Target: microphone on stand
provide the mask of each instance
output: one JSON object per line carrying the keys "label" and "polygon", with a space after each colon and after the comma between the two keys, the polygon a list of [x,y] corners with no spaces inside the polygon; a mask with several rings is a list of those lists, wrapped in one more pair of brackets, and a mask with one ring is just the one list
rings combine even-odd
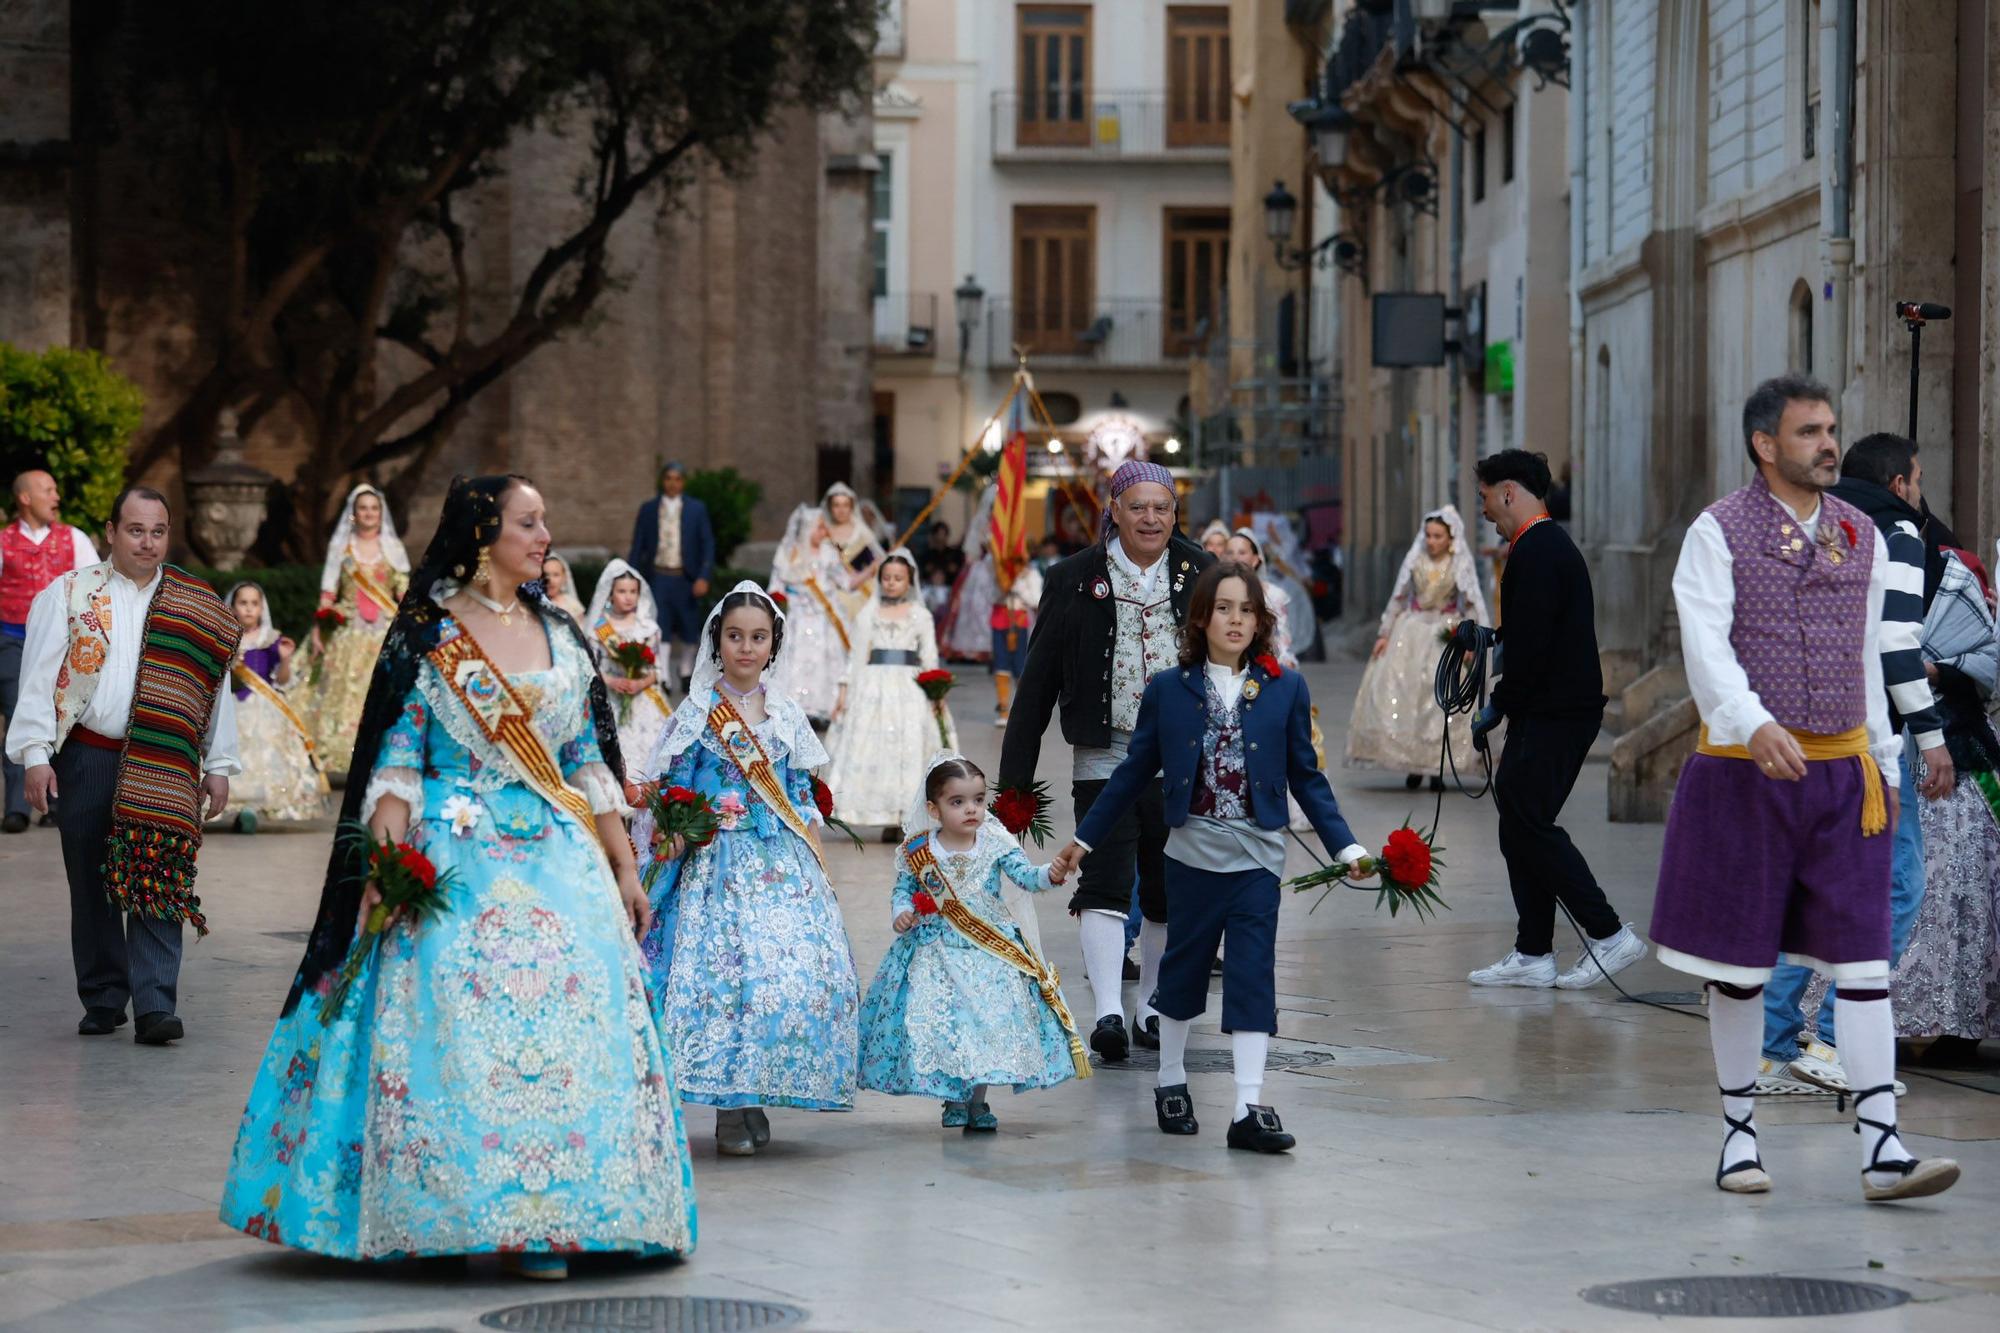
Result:
{"label": "microphone on stand", "polygon": [[1899,302],[1895,303],[1896,317],[1912,324],[1921,324],[1926,322],[1947,320],[1952,317],[1952,310],[1943,304],[1932,302]]}

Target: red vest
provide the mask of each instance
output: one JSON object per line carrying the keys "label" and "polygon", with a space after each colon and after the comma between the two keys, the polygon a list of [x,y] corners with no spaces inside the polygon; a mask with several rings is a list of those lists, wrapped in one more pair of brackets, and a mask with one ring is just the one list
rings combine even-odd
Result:
{"label": "red vest", "polygon": [[53,524],[40,545],[29,541],[22,523],[17,521],[0,530],[0,623],[25,624],[33,598],[58,577],[74,567],[75,544],[71,529],[59,522]]}

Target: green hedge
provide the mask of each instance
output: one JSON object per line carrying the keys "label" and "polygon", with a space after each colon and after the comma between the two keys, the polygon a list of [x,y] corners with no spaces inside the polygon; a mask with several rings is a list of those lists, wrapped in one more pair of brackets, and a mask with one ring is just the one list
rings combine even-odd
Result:
{"label": "green hedge", "polygon": [[[63,519],[95,537],[105,530],[112,501],[124,483],[128,444],[141,423],[144,400],[141,391],[95,351],[57,346],[35,354],[0,341],[0,487],[21,471],[41,467],[53,476],[61,493]],[[12,496],[0,500],[11,514]]]}

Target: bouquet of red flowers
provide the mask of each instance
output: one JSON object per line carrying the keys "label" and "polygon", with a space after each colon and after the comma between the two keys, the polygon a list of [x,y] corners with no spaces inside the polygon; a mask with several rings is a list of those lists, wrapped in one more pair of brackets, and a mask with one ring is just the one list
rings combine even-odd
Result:
{"label": "bouquet of red flowers", "polygon": [[[1286,883],[1295,892],[1324,887],[1312,910],[1316,909],[1335,885],[1342,881],[1379,875],[1376,908],[1386,902],[1393,918],[1406,903],[1421,919],[1449,906],[1436,891],[1443,862],[1436,857],[1437,848],[1432,841],[1434,830],[1420,831],[1406,824],[1392,832],[1379,857],[1365,858],[1350,867],[1331,865]],[[1350,883],[1349,887],[1362,888],[1367,886]]]}
{"label": "bouquet of red flowers", "polygon": [[785,593],[774,589],[767,593],[768,599],[782,612],[788,611],[789,599]]}
{"label": "bouquet of red flowers", "polygon": [[329,632],[344,627],[347,618],[344,613],[334,606],[320,607],[315,613],[314,618],[317,627]]}
{"label": "bouquet of red flowers", "polygon": [[954,674],[947,669],[935,668],[919,672],[915,679],[917,684],[934,705],[941,748],[951,748],[940,705],[957,683]]}
{"label": "bouquet of red flowers", "polygon": [[828,786],[817,777],[812,778],[814,801],[824,823],[829,827],[844,833],[852,839],[857,849],[864,846],[862,838],[852,827],[837,817],[834,812],[835,806],[833,794]]}
{"label": "bouquet of red flowers", "polygon": [[[719,816],[706,796],[682,786],[663,786],[656,781],[634,785],[627,790],[628,804],[643,808],[652,819],[656,842],[681,837],[689,849],[706,845],[714,839],[720,827]],[[666,861],[656,857],[648,866],[644,878],[644,886],[650,889]]]}
{"label": "bouquet of red flowers", "polygon": [[[654,671],[656,658],[651,646],[640,640],[621,640],[610,643],[607,652],[625,679],[635,680]],[[614,692],[618,705],[621,724],[630,724],[632,695],[621,692]]]}
{"label": "bouquet of red flowers", "polygon": [[912,896],[912,907],[919,917],[938,914],[939,906],[935,898],[925,890],[917,890]]}
{"label": "bouquet of red flowers", "polygon": [[324,606],[316,610],[314,617],[316,636],[310,647],[311,663],[307,684],[311,687],[316,687],[320,679],[325,637],[344,626],[347,620],[346,615],[335,606]]}
{"label": "bouquet of red flowers", "polygon": [[1046,811],[1049,795],[1046,782],[1034,781],[1028,787],[1004,787],[992,806],[993,812],[1009,832],[1017,836],[1025,834],[1040,848],[1052,830]]}
{"label": "bouquet of red flowers", "polygon": [[340,838],[366,847],[370,879],[381,898],[360,924],[358,936],[343,966],[321,1001],[318,1014],[323,1025],[330,1025],[339,1016],[358,973],[397,913],[407,912],[414,921],[431,920],[444,911],[446,896],[455,883],[455,872],[440,873],[426,855],[411,843],[378,838],[364,825],[357,822],[343,825]]}

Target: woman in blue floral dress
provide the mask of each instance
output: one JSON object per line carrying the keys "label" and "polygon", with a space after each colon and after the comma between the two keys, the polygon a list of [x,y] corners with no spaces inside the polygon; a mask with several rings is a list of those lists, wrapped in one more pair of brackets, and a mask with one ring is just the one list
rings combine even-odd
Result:
{"label": "woman in blue floral dress", "polygon": [[689,1253],[695,1242],[694,1192],[674,1079],[635,935],[649,917],[621,822],[620,759],[607,699],[579,630],[544,597],[538,578],[548,540],[538,493],[521,478],[494,477],[456,483],[419,577],[389,633],[364,714],[342,818],[420,848],[449,884],[443,913],[420,922],[392,921],[336,1011],[327,994],[377,893],[356,840],[338,840],[312,940],[248,1099],[221,1204],[223,1221],[273,1242],[350,1260],[506,1251],[529,1277],[563,1277],[568,1252]]}
{"label": "woman in blue floral dress", "polygon": [[[871,1090],[943,1100],[943,1125],[971,1133],[996,1131],[998,1123],[986,1101],[988,1087],[1011,1086],[1018,1093],[1088,1075],[1088,1062],[1056,983],[1020,918],[1032,919],[1032,904],[1007,890],[1010,883],[1035,893],[1061,882],[1047,867],[1035,867],[986,805],[986,775],[963,756],[947,752],[932,759],[904,828],[911,835],[900,850],[891,910],[896,938],[881,963],[861,1011],[861,1085]],[[972,918],[968,935],[947,900],[954,898]]]}
{"label": "woman in blue floral dress", "polygon": [[[646,769],[663,785],[687,788],[707,797],[721,818],[721,830],[707,844],[688,850],[678,838],[659,844],[650,895],[655,918],[642,946],[664,1006],[666,1039],[677,1060],[677,1082],[685,1101],[717,1107],[717,1150],[726,1155],[751,1156],[770,1139],[764,1107],[852,1110],[856,1084],[858,984],[842,916],[822,864],[811,770],[828,759],[798,702],[765,688],[764,673],[783,645],[784,616],[761,588],[744,581],[719,602],[704,624],[699,661],[689,689]],[[642,817],[633,830],[639,846],[653,845],[651,822]]]}

